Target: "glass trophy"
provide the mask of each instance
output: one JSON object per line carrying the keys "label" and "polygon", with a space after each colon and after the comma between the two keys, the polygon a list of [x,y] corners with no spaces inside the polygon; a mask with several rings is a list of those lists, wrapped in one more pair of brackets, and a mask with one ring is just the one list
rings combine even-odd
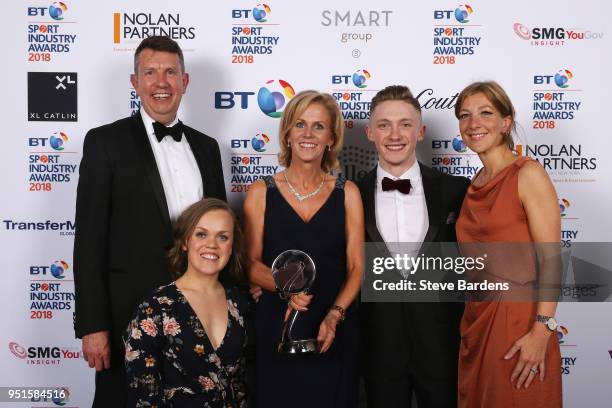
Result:
{"label": "glass trophy", "polygon": [[[281,298],[288,300],[290,296],[302,292],[308,292],[314,281],[316,273],[315,264],[308,254],[299,250],[287,250],[278,255],[274,261],[271,268],[274,281],[278,292]],[[292,329],[300,313],[298,310],[293,309],[284,325],[280,342],[278,348],[278,353],[289,354],[298,354],[315,353],[319,351],[317,339],[295,339],[292,335]]]}

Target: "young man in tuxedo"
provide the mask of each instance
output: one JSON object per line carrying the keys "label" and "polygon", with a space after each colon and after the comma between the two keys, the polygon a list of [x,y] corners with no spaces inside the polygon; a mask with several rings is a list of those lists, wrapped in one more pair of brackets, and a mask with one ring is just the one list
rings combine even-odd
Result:
{"label": "young man in tuxedo", "polygon": [[140,98],[142,107],[139,113],[89,131],[85,137],[77,192],[74,255],[74,272],[76,297],[75,335],[82,340],[83,355],[91,367],[96,369],[95,407],[125,407],[126,389],[124,370],[124,350],[122,338],[138,303],[155,288],[172,281],[166,266],[165,252],[173,244],[172,223],[186,207],[204,197],[226,198],[219,147],[214,139],[182,124],[176,115],[190,78],[185,70],[182,50],[176,42],[164,35],[144,39],[135,52],[132,84]]}
{"label": "young man in tuxedo", "polygon": [[[424,139],[425,127],[422,122],[420,105],[406,86],[390,86],[378,92],[371,102],[370,120],[366,130],[368,139],[376,145],[379,162],[358,184],[364,205],[367,242],[387,242],[383,247],[387,255],[391,252],[388,243],[456,242],[455,222],[469,183],[465,178],[446,175],[425,166],[416,160],[416,144]],[[463,309],[463,303],[361,302],[363,371],[368,407],[403,408],[410,407],[414,393],[419,408],[456,408],[458,351],[460,342],[459,324]]]}

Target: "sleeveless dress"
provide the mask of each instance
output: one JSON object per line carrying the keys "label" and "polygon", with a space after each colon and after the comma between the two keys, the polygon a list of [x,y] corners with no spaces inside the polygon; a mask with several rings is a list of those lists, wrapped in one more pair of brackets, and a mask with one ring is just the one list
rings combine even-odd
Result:
{"label": "sleeveless dress", "polygon": [[[539,407],[562,407],[562,392],[559,342],[555,334],[550,335],[545,358],[546,369],[544,382],[540,382],[538,374],[527,389],[517,389],[510,381],[511,374],[518,360],[519,352],[510,360],[502,359],[514,342],[529,331],[537,313],[537,302],[485,301],[468,301],[460,326],[461,342],[459,357],[459,370],[458,399],[460,408],[485,407]],[[484,185],[479,187],[472,185],[468,188],[456,226],[458,243],[528,243],[533,241],[528,226],[527,217],[518,196],[518,174],[520,169],[529,159],[521,156]],[[506,245],[508,251],[522,251],[519,257],[517,253],[506,254],[503,259],[511,265],[504,265],[490,277],[494,280],[506,282],[519,289],[535,279],[535,256],[525,247]]]}
{"label": "sleeveless dress", "polygon": [[[358,394],[358,326],[355,302],[346,312],[346,319],[338,324],[335,339],[330,349],[326,353],[309,355],[282,355],[276,352],[280,340],[287,303],[275,293],[265,291],[256,306],[255,320],[256,344],[255,407],[260,408],[292,407],[325,408],[356,407]],[[280,193],[273,177],[264,177],[267,186],[263,244],[263,262],[270,267],[277,256],[287,249],[299,249],[310,255],[316,265],[316,277],[309,293],[314,295],[306,313],[300,313],[293,330],[294,338],[316,338],[320,324],[333,304],[346,278],[346,252],[344,190],[345,179],[338,178],[331,195],[309,222],[304,222]]]}

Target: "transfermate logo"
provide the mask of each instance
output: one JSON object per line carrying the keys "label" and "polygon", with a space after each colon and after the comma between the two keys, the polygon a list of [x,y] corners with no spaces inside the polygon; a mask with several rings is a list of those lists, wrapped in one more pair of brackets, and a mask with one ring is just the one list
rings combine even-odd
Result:
{"label": "transfermate logo", "polygon": [[278,118],[282,115],[283,110],[289,100],[295,96],[295,92],[292,86],[287,82],[281,79],[267,81],[265,85],[259,89],[257,96],[258,105],[262,112],[271,117]]}
{"label": "transfermate logo", "polygon": [[76,122],[78,118],[77,89],[77,73],[73,72],[28,72],[28,121],[57,121],[64,122],[69,121]]}
{"label": "transfermate logo", "polygon": [[458,22],[463,23],[469,23],[469,18],[468,20],[469,15],[473,13],[473,11],[472,7],[466,4],[461,4],[455,9],[454,14],[455,17]]}

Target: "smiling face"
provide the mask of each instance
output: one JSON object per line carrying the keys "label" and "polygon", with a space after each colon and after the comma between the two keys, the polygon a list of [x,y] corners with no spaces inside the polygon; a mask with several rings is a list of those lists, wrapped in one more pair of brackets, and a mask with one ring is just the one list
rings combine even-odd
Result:
{"label": "smiling face", "polygon": [[407,171],[416,161],[416,146],[418,142],[423,140],[425,133],[425,128],[422,124],[420,113],[410,104],[404,101],[396,100],[390,100],[379,103],[372,113],[369,124],[366,128],[366,133],[369,140],[374,142],[378,153],[379,165],[386,171],[393,175],[398,177]]}
{"label": "smiling face", "polygon": [[322,105],[318,103],[313,103],[307,107],[303,113],[298,117],[295,123],[289,132],[287,139],[290,144],[292,160],[299,160],[308,163],[321,163],[325,150],[334,143],[331,117],[327,109]]}
{"label": "smiling face", "polygon": [[504,134],[508,133],[512,123],[511,116],[502,117],[500,113],[483,93],[476,93],[465,98],[459,110],[459,126],[461,135],[464,142],[470,149],[476,153],[483,153],[504,143]]}
{"label": "smiling face", "polygon": [[187,272],[196,273],[207,275],[216,275],[225,267],[229,260],[232,252],[234,223],[232,216],[228,211],[219,209],[206,212],[199,220],[191,234],[184,245],[182,249],[187,252],[187,257],[188,263]]}
{"label": "smiling face", "polygon": [[151,118],[166,125],[170,124],[176,116],[182,97],[186,90],[189,80],[188,74],[182,72],[179,56],[173,53],[144,48],[138,56],[137,72],[131,75],[131,83],[139,96],[144,109]]}

